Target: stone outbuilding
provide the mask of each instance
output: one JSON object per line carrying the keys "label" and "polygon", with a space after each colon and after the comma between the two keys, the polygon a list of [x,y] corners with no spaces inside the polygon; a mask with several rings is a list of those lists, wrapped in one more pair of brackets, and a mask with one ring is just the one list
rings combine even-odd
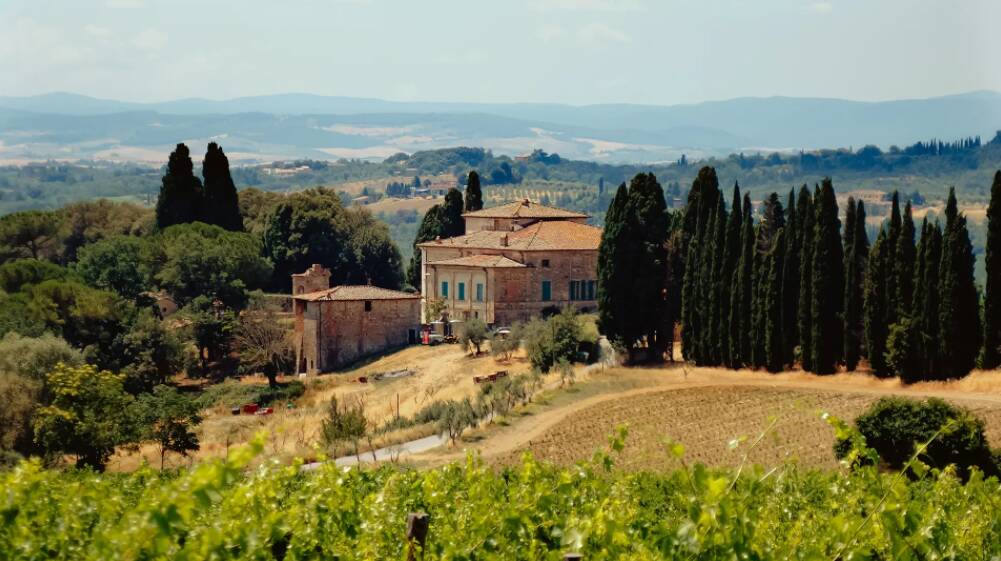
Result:
{"label": "stone outbuilding", "polygon": [[365,285],[349,285],[329,287],[330,272],[319,265],[314,265],[304,273],[293,275],[293,295],[295,323],[296,372],[300,374],[312,374],[334,370],[369,355],[418,341],[420,327],[420,295]]}

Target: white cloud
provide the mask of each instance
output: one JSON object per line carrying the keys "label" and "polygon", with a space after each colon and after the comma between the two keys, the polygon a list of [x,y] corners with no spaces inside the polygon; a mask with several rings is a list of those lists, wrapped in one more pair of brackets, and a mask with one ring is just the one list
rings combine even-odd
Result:
{"label": "white cloud", "polygon": [[162,49],[166,45],[168,38],[167,34],[161,31],[151,28],[141,31],[134,37],[132,42],[134,46],[140,49],[153,51]]}
{"label": "white cloud", "polygon": [[539,27],[536,31],[536,36],[544,42],[548,43],[566,36],[567,32],[563,27],[555,24],[546,24]]}
{"label": "white cloud", "polygon": [[573,11],[592,11],[615,12],[635,11],[641,9],[640,0],[530,0],[528,6],[531,10],[543,13]]}
{"label": "white cloud", "polygon": [[110,8],[125,9],[141,8],[144,4],[144,0],[106,0],[105,5]]}
{"label": "white cloud", "polygon": [[614,42],[627,43],[632,40],[626,33],[602,23],[595,22],[584,26],[578,30],[577,37],[584,42],[591,43]]}
{"label": "white cloud", "polygon": [[833,5],[829,2],[815,2],[809,6],[808,10],[813,13],[822,15],[831,13],[833,10]]}
{"label": "white cloud", "polygon": [[92,24],[88,24],[84,26],[84,31],[90,35],[99,38],[107,38],[111,33],[111,29],[109,28],[96,25]]}

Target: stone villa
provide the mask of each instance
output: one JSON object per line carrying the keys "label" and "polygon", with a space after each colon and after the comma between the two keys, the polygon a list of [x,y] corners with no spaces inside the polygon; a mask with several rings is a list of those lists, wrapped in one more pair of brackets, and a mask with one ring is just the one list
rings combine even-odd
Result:
{"label": "stone villa", "polygon": [[482,319],[489,325],[506,325],[540,315],[543,310],[573,305],[582,311],[596,308],[596,283],[597,257],[602,229],[586,224],[587,215],[542,205],[527,199],[504,205],[463,214],[466,235],[422,243],[422,280],[421,295],[422,314],[430,299],[443,300],[448,320]]}
{"label": "stone villa", "polygon": [[296,374],[313,374],[332,370],[368,355],[417,341],[420,325],[420,295],[364,285],[329,286],[330,271],[319,265],[314,265],[306,271],[292,276],[295,325]]}

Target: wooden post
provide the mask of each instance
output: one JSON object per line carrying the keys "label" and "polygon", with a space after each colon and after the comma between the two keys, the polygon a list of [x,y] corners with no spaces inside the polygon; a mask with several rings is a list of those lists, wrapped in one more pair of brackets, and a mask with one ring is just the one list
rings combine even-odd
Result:
{"label": "wooden post", "polygon": [[429,515],[423,512],[413,513],[408,513],[407,520],[406,536],[408,543],[408,548],[407,561],[417,561],[415,549],[415,544],[420,546],[422,560],[424,557],[424,549],[429,528]]}
{"label": "wooden post", "polygon": [[583,561],[583,556],[579,553],[565,553],[563,557],[563,561]]}

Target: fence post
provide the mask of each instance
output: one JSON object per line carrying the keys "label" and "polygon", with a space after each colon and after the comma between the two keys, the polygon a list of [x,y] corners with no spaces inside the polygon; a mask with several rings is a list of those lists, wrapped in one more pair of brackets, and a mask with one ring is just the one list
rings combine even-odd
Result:
{"label": "fence post", "polygon": [[419,545],[421,553],[421,559],[424,559],[424,549],[429,528],[429,515],[423,512],[410,512],[407,517],[406,537],[408,542],[408,552],[407,557],[408,561],[417,561],[415,549],[415,544]]}

